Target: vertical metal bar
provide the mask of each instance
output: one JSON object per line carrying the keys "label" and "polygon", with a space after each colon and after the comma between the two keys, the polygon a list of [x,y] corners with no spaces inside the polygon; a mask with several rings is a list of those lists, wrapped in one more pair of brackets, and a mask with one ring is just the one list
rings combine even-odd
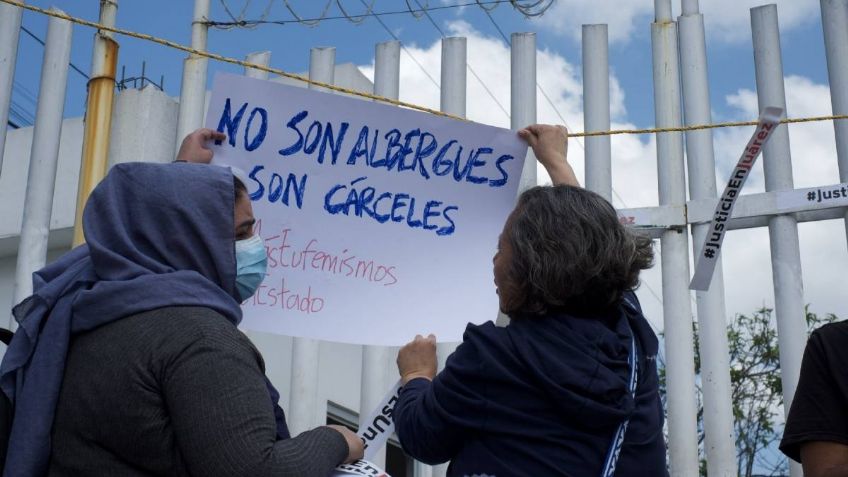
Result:
{"label": "vertical metal bar", "polygon": [[[292,348],[292,359],[289,424],[293,436],[323,423],[325,418],[326,406],[319,406],[318,399],[318,384],[320,349],[320,344],[317,340],[308,338],[294,338]],[[334,84],[335,48],[325,47],[311,48],[310,54],[309,73],[309,79],[330,84]],[[309,89],[317,89],[310,84]]]}
{"label": "vertical metal bar", "polygon": [[[511,100],[510,117],[512,130],[518,130],[537,122],[536,71],[536,40],[535,33],[512,33],[511,38]],[[518,194],[537,184],[537,160],[532,150],[528,150],[518,188]],[[509,318],[500,312],[497,318],[498,326],[503,326],[509,323]]]}
{"label": "vertical metal bar", "polygon": [[[848,114],[848,0],[820,0],[821,13],[828,70],[833,115],[841,115]],[[848,182],[848,119],[834,121],[835,136],[840,178],[841,183]],[[848,232],[848,212],[845,216],[846,230]]]}
{"label": "vertical metal bar", "polygon": [[682,0],[682,16],[698,15],[700,14],[699,9],[699,4],[698,0]]}
{"label": "vertical metal bar", "polygon": [[[610,130],[610,107],[608,45],[608,27],[605,23],[597,25],[582,25],[583,85],[584,109],[584,127],[587,132]],[[585,146],[585,187],[601,195],[608,201],[612,202],[611,167],[611,145],[610,136],[586,137]]]}
{"label": "vertical metal bar", "polygon": [[[176,142],[174,154],[176,155],[183,139],[194,130],[202,126],[205,100],[208,59],[199,55],[191,54],[184,62],[178,120]],[[208,19],[210,8],[210,0],[195,0],[193,17],[191,46],[195,49],[205,51],[207,47],[208,27],[204,22]]]}
{"label": "vertical metal bar", "polygon": [[[80,174],[78,190],[73,245],[78,245],[84,242],[82,223],[83,209],[90,193],[107,172],[111,125],[117,64],[118,44],[113,38],[113,33],[101,30],[95,32],[91,73],[88,85],[88,92]],[[117,0],[101,0],[99,22],[105,26],[114,27],[118,8]]]}
{"label": "vertical metal bar", "polygon": [[[536,99],[536,38],[535,33],[512,33],[511,38],[511,129],[518,130],[537,122]],[[523,170],[519,187],[520,192],[537,184],[537,166],[535,156],[529,151]]]}
{"label": "vertical metal bar", "polygon": [[[441,87],[440,110],[464,118],[466,114],[467,73],[467,39],[463,37],[442,38],[441,63],[441,78],[440,83]],[[437,352],[439,367],[442,370],[447,359],[456,349],[459,343],[453,342],[442,342],[437,345]],[[448,464],[434,465],[431,473],[432,477],[442,477],[446,475]]]}
{"label": "vertical metal bar", "polygon": [[[734,475],[736,471],[733,420],[726,313],[722,265],[720,260],[716,267],[709,290],[696,292],[701,358],[701,379],[704,396],[703,403],[704,408],[705,448],[710,475]],[[703,15],[698,12],[697,0],[689,1],[684,0],[684,14],[678,20],[681,69],[686,125],[705,124],[711,123],[711,116],[704,25]],[[708,130],[686,132],[686,139],[690,199],[716,199],[715,162],[712,131]],[[709,229],[709,224],[697,224],[692,226],[693,244],[693,254],[698,254]]]}
{"label": "vertical metal bar", "polygon": [[[266,67],[270,65],[271,51],[263,51],[261,52],[254,52],[247,55],[245,60],[250,63],[261,65]],[[267,80],[269,76],[269,72],[253,68],[247,67],[246,66],[244,75],[251,78]]]}
{"label": "vertical metal bar", "polygon": [[[807,339],[797,221],[791,215],[782,215],[769,218],[769,229],[780,362],[785,415],[788,413],[798,382],[803,354]],[[779,33],[777,6],[773,4],[750,9],[759,107],[775,106],[782,107],[786,117],[786,105]],[[788,126],[780,124],[763,150],[766,191],[790,190],[794,189]],[[800,477],[802,473],[801,465],[790,460],[790,472],[793,477]]]}
{"label": "vertical metal bar", "polygon": [[[667,405],[671,473],[673,477],[698,475],[697,432],[692,314],[688,287],[689,275],[688,239],[686,231],[668,230],[661,235],[661,250],[664,328],[666,353]],[[652,36],[655,119],[657,127],[675,127],[681,125],[679,74],[676,25],[670,18],[670,1],[657,0],[656,21],[651,25]],[[682,134],[678,133],[658,133],[657,140],[659,205],[685,205],[686,200]]]}
{"label": "vertical metal bar", "polygon": [[[360,388],[360,429],[368,425],[363,421],[378,404],[391,384],[388,378],[389,372],[388,368],[392,360],[391,348],[382,346],[363,346],[362,369]],[[375,45],[374,94],[393,99],[399,99],[400,41],[389,41]],[[385,467],[386,451],[385,445],[370,460],[381,467]]]}
{"label": "vertical metal bar", "polygon": [[441,62],[441,87],[440,110],[447,113],[464,118],[466,114],[467,56],[467,39],[463,37],[450,37],[442,39]]}
{"label": "vertical metal bar", "polygon": [[[68,74],[72,33],[72,24],[67,20],[51,17],[48,22],[48,26],[30,158],[21,232],[18,249],[13,303],[18,304],[32,293],[32,273],[45,266],[55,184]],[[17,326],[13,318],[10,322],[12,330]],[[63,13],[56,9],[51,9],[58,13]]]}
{"label": "vertical metal bar", "polygon": [[[441,87],[440,110],[460,117],[466,117],[467,71],[467,39],[463,37],[442,38],[441,65],[441,76],[440,83]],[[438,357],[440,368],[443,368],[447,357],[454,352],[459,343],[451,343],[446,342],[438,344]]]}
{"label": "vertical metal bar", "polygon": [[671,0],[654,0],[655,8],[655,23],[661,23],[668,22],[672,21],[672,5]]}
{"label": "vertical metal bar", "polygon": [[377,44],[375,48],[375,68],[374,93],[381,96],[393,99],[399,99],[399,91],[400,57],[401,45],[400,41],[391,40]]}
{"label": "vertical metal bar", "polygon": [[9,113],[18,48],[22,14],[22,8],[5,3],[0,5],[0,172],[2,169],[6,137],[8,126]]}

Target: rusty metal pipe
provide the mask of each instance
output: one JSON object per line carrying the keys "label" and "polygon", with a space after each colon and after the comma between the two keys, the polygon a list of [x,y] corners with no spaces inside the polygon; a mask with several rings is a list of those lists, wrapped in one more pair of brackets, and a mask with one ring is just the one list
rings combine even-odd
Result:
{"label": "rusty metal pipe", "polygon": [[[89,81],[82,154],[75,223],[73,245],[77,246],[84,242],[82,219],[85,204],[91,192],[107,172],[112,114],[116,81],[117,60],[119,45],[108,32],[97,31],[95,39],[91,77]],[[114,26],[117,9],[117,0],[101,0],[100,23],[109,26]]]}

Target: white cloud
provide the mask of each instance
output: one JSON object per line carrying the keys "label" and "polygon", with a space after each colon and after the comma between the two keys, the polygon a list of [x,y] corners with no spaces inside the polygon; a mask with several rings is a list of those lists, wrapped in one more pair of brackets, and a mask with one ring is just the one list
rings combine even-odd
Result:
{"label": "white cloud", "polygon": [[640,0],[558,0],[538,21],[544,26],[563,35],[568,36],[579,42],[582,34],[582,24],[607,24],[611,43],[623,42],[631,38],[638,25],[642,25],[646,28],[652,17],[653,3]]}
{"label": "white cloud", "polygon": [[796,27],[818,19],[820,12],[819,2],[815,0],[773,0],[766,2],[762,0],[706,0],[700,2],[701,11],[704,15],[706,31],[710,39],[729,42],[736,42],[744,40],[750,41],[751,36],[750,23],[750,9],[769,3],[777,4],[780,29],[784,32]]}
{"label": "white cloud", "polygon": [[[654,17],[653,2],[642,0],[558,0],[546,14],[538,20],[543,26],[579,41],[581,37],[581,25],[602,23],[609,24],[609,37],[611,43],[624,43],[631,39],[635,32],[641,30],[648,32],[650,23]],[[764,0],[702,0],[699,7],[705,18],[705,28],[710,39],[731,43],[750,39],[750,8],[762,5]],[[816,19],[819,14],[819,2],[815,0],[771,0],[778,5],[780,26],[785,31]],[[673,1],[674,15],[679,15],[679,2]]]}
{"label": "white cloud", "polygon": [[[805,299],[818,312],[833,312],[848,318],[848,304],[841,298],[845,291],[840,276],[848,263],[848,253],[842,221],[832,222],[800,225],[802,263],[805,285]],[[724,254],[727,315],[749,313],[761,306],[774,304],[767,228],[734,232],[727,237]],[[654,206],[658,203],[656,149],[654,136],[623,136],[612,137],[614,205],[618,207]],[[792,125],[790,130],[796,187],[838,183],[832,123]],[[539,51],[537,61],[537,79],[572,130],[583,130],[580,68],[553,51]],[[484,36],[463,22],[450,25],[451,34],[467,37],[470,64],[500,103],[508,110],[510,103],[509,49],[497,38]],[[790,77],[785,81],[790,116],[827,114],[830,109],[827,87],[801,77]],[[435,108],[439,107],[439,91],[407,54],[401,53],[401,99]],[[473,121],[509,128],[508,118],[475,78],[468,74],[467,115]],[[722,187],[750,134],[750,127],[717,131],[715,135],[718,186]],[[639,293],[647,316],[657,329],[661,329],[663,320],[661,301],[661,279],[658,246],[657,265],[642,275],[643,286]],[[440,41],[429,45],[406,47],[438,82],[440,78]],[[724,99],[734,112],[733,117],[749,119],[757,115],[756,95],[748,90],[741,90]],[[634,127],[627,120],[624,104],[624,92],[612,78],[612,108],[614,112],[613,128]],[[583,141],[571,140],[569,158],[582,182],[584,167]],[[540,122],[558,123],[562,122],[546,100],[539,95],[536,111]],[[760,165],[746,186],[746,193],[763,190],[762,170]],[[547,177],[540,171],[539,182],[545,182]],[[370,76],[374,67],[368,66],[363,68]]]}

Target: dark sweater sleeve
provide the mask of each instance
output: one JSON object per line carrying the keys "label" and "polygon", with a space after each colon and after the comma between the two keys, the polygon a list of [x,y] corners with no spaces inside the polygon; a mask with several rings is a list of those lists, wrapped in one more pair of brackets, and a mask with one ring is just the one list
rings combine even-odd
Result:
{"label": "dark sweater sleeve", "polygon": [[444,370],[431,382],[423,378],[413,379],[402,388],[393,412],[397,435],[405,452],[423,462],[431,465],[445,462],[453,458],[461,449],[469,433],[485,431],[485,422],[488,403],[483,397],[486,393],[486,384],[478,369],[479,361],[476,344],[466,331],[465,340],[447,360]]}
{"label": "dark sweater sleeve", "polygon": [[409,455],[422,462],[432,465],[443,463],[451,459],[459,450],[461,442],[456,439],[458,433],[452,432],[448,417],[440,414],[439,407],[432,390],[432,384],[428,379],[422,378],[410,380],[402,389],[393,412],[397,434],[404,451]]}
{"label": "dark sweater sleeve", "polygon": [[187,467],[192,475],[218,476],[326,476],[347,457],[348,449],[344,436],[329,428],[320,428],[305,432],[294,438],[277,441],[274,414],[256,353],[247,340],[235,329],[204,327],[199,337],[187,345],[164,365],[162,387],[178,445]]}

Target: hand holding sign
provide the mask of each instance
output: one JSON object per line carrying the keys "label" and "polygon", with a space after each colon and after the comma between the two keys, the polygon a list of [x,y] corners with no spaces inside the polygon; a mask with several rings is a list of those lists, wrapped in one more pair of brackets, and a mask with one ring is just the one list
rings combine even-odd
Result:
{"label": "hand holding sign", "polygon": [[554,185],[569,185],[579,187],[580,185],[572,168],[567,161],[567,148],[568,136],[567,129],[561,125],[534,124],[518,131],[519,136],[526,141],[533,150],[538,162],[542,164],[549,174]]}
{"label": "hand holding sign", "polygon": [[436,339],[434,335],[430,334],[427,338],[417,335],[414,340],[408,343],[400,349],[397,358],[397,363],[402,382],[404,385],[413,379],[420,378],[431,380],[436,376],[437,370]]}
{"label": "hand holding sign", "polygon": [[226,139],[225,135],[211,129],[205,128],[201,128],[194,131],[185,137],[182,142],[176,160],[178,162],[202,163],[206,164],[210,163],[213,157],[213,153],[208,147],[210,141],[220,141]]}

